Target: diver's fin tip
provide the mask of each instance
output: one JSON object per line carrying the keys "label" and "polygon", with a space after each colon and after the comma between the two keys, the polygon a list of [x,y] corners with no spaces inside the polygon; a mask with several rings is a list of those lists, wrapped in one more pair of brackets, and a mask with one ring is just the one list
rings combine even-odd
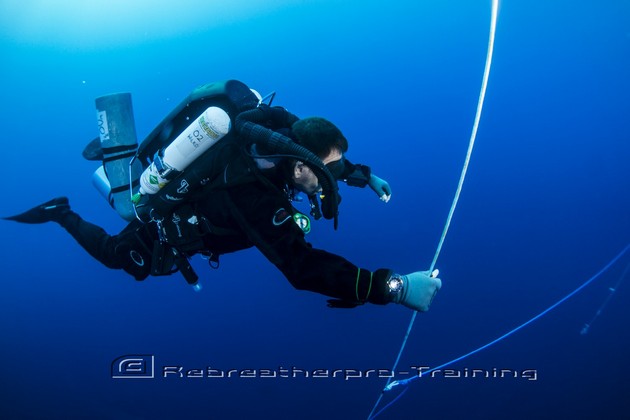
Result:
{"label": "diver's fin tip", "polygon": [[62,216],[70,210],[69,201],[67,197],[63,196],[52,199],[49,201],[34,207],[22,213],[15,215],[1,218],[4,220],[13,221],[21,223],[32,224],[39,224],[51,221],[59,220]]}

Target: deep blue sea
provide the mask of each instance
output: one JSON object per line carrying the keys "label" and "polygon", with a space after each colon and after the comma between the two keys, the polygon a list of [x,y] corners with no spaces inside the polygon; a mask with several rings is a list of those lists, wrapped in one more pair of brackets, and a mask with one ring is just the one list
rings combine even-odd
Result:
{"label": "deep blue sea", "polygon": [[[403,274],[429,268],[460,176],[474,119],[486,56],[491,0],[363,1],[320,0],[144,1],[0,1],[0,126],[2,197],[0,215],[12,215],[59,195],[68,195],[74,210],[114,234],[126,225],[90,183],[96,165],[80,156],[85,144],[97,135],[94,98],[114,92],[132,92],[137,133],[141,141],[195,86],[218,80],[239,79],[262,93],[277,91],[275,102],[302,117],[317,115],[333,120],[350,140],[349,160],[367,164],[393,187],[392,200],[384,205],[372,191],[341,186],[342,202],[338,232],[329,221],[316,221],[309,242],[371,270],[387,266]],[[366,419],[387,379],[366,374],[367,370],[391,369],[412,312],[399,305],[367,305],[351,310],[329,309],[323,296],[293,289],[280,272],[255,249],[224,256],[219,270],[210,270],[201,258],[192,259],[204,288],[196,294],[179,275],[136,281],[122,271],[108,270],[90,257],[57,224],[29,225],[1,222],[0,357],[0,419]],[[412,366],[438,366],[494,340],[554,304],[597,273],[630,243],[630,4],[626,1],[504,1],[500,5],[493,65],[476,144],[461,198],[437,265],[444,284],[428,313],[419,314],[398,368],[413,372]],[[542,318],[487,349],[448,367],[453,371],[414,381],[405,394],[378,418],[389,419],[626,419],[630,410],[630,280],[622,281],[586,336],[579,332],[594,316],[630,262],[630,251],[587,287]],[[112,378],[112,367],[124,357],[154,362],[155,378]],[[510,369],[519,377],[471,378],[472,370]],[[204,373],[204,377],[163,376],[164,367]],[[231,370],[256,372],[256,377],[213,377]],[[380,408],[399,394],[398,388],[385,396]],[[330,377],[335,369],[359,378]]]}

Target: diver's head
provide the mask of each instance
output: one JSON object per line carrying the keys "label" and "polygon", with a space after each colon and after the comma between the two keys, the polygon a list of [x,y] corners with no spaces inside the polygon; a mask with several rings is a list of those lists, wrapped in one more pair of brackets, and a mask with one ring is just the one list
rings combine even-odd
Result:
{"label": "diver's head", "polygon": [[[348,144],[347,140],[340,130],[331,122],[321,117],[309,117],[296,121],[291,128],[291,137],[299,144],[318,156],[328,168],[336,179],[340,179],[345,169],[345,163],[343,155],[348,149]],[[313,183],[317,182],[316,177],[310,169],[302,163],[294,161],[292,168],[292,178],[298,189],[310,195],[317,191],[309,192],[314,188]],[[305,167],[306,172],[302,171]]]}
{"label": "diver's head", "polygon": [[[335,220],[335,230],[337,226],[338,205],[341,199],[337,191],[336,180],[343,179],[346,165],[343,155],[348,149],[348,142],[341,132],[334,124],[321,117],[309,117],[295,122],[291,128],[291,138],[297,143],[318,157],[321,162],[317,162],[311,159],[303,162],[298,159],[288,162],[289,175],[292,186],[308,195],[311,207],[311,214],[317,219],[323,217]],[[318,175],[325,178],[318,180]],[[321,201],[320,208],[317,195]],[[319,166],[323,163],[324,167]]]}
{"label": "diver's head", "polygon": [[[312,170],[304,163],[298,160],[295,160],[291,162],[292,168],[291,179],[293,185],[299,190],[308,195],[314,194],[320,191],[321,189],[320,183],[318,178]],[[342,153],[337,149],[333,148],[329,153],[321,158],[323,163],[328,166],[342,161]]]}
{"label": "diver's head", "polygon": [[301,145],[315,154],[323,160],[327,156],[334,150],[338,151],[341,155],[348,151],[348,144],[347,140],[339,129],[332,122],[320,117],[308,117],[297,121],[292,125],[291,129],[294,139]]}

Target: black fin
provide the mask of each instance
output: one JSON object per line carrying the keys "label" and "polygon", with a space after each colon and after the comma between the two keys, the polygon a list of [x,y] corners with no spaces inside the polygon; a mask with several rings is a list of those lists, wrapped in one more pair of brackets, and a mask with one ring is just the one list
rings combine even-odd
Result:
{"label": "black fin", "polygon": [[30,224],[38,224],[53,221],[57,221],[66,213],[70,210],[69,202],[67,197],[58,197],[20,214],[3,218],[4,220],[8,220]]}
{"label": "black fin", "polygon": [[96,138],[89,142],[87,146],[83,150],[82,154],[85,159],[91,161],[103,161],[103,150],[102,152],[100,137],[96,137]]}

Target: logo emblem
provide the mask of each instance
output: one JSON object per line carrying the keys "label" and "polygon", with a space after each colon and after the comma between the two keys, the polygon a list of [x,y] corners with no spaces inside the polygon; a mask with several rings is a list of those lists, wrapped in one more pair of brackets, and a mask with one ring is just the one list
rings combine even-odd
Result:
{"label": "logo emblem", "polygon": [[303,232],[304,234],[308,234],[311,230],[311,223],[309,217],[301,213],[297,212],[293,216],[294,221]]}
{"label": "logo emblem", "polygon": [[99,134],[101,141],[106,141],[110,139],[108,126],[107,115],[106,111],[98,111],[97,109],[97,118],[99,130]]}
{"label": "logo emblem", "polygon": [[141,379],[150,379],[154,378],[154,362],[155,356],[143,354],[144,355],[127,355],[119,357],[112,362],[111,369],[111,376],[115,379],[126,379],[130,378]]}
{"label": "logo emblem", "polygon": [[132,249],[129,253],[130,257],[134,263],[138,266],[142,267],[145,263],[144,259],[141,254],[137,251]]}
{"label": "logo emblem", "polygon": [[166,194],[165,197],[167,200],[172,201],[180,201],[184,199],[185,198],[179,197],[175,197],[168,194]]}
{"label": "logo emblem", "polygon": [[184,179],[183,179],[180,184],[180,187],[177,189],[177,193],[182,194],[186,194],[188,193],[189,183]]}
{"label": "logo emblem", "polygon": [[272,222],[274,226],[279,226],[286,222],[287,220],[291,219],[291,215],[286,209],[282,208],[279,208],[275,213],[273,217]]}

